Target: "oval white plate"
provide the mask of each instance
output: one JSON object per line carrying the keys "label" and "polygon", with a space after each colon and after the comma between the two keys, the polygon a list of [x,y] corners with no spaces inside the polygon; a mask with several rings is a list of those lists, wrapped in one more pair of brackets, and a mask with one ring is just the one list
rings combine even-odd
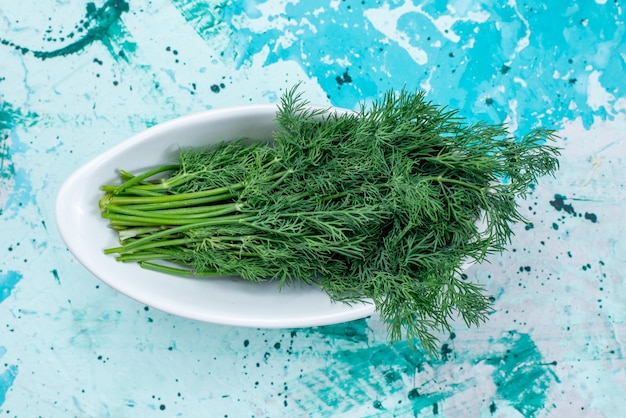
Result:
{"label": "oval white plate", "polygon": [[103,249],[118,246],[117,234],[108,227],[108,221],[101,218],[97,201],[103,196],[99,186],[117,181],[119,168],[136,173],[159,165],[177,162],[178,147],[204,146],[222,141],[248,137],[254,140],[271,139],[277,105],[251,105],[211,110],[183,117],[157,125],[133,137],[102,154],[73,173],[62,186],[56,200],[56,220],[61,236],[74,256],[92,273],[114,289],[144,304],[178,316],[207,322],[239,326],[274,328],[318,326],[343,322],[366,317],[375,311],[372,303],[349,305],[342,303],[334,303],[318,287],[302,286],[279,288],[277,283],[256,284],[231,278],[184,278],[146,270],[133,263],[119,263],[113,256],[104,254]]}

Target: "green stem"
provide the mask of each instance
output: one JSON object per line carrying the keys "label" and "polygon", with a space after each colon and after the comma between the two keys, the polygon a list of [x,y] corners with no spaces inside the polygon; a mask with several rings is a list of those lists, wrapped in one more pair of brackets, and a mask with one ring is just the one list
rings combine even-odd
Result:
{"label": "green stem", "polygon": [[197,220],[180,219],[170,218],[154,218],[139,216],[119,214],[120,213],[110,213],[102,213],[102,218],[109,219],[117,225],[122,225],[118,222],[126,222],[128,226],[135,225],[139,226],[158,225],[162,225],[166,226],[175,225],[184,225],[196,223]]}
{"label": "green stem", "polygon": [[115,258],[118,261],[127,263],[130,262],[135,262],[157,260],[172,260],[178,258],[175,254],[168,254],[157,252],[143,252],[135,254],[135,253],[121,255]]}
{"label": "green stem", "polygon": [[185,217],[177,216],[160,216],[150,216],[150,212],[146,212],[131,210],[126,210],[120,207],[118,212],[105,212],[100,215],[104,218],[120,221],[133,222],[135,221],[142,226],[149,225],[162,225],[166,226],[173,225],[184,225],[198,223],[205,219],[216,218],[225,215],[240,211],[242,205],[238,204],[233,204],[229,207],[219,210],[208,212],[201,217],[195,217],[189,216]]}
{"label": "green stem", "polygon": [[164,214],[163,211],[146,211],[131,209],[122,206],[110,205],[106,207],[107,212],[102,213],[102,217],[112,219],[127,220],[131,220],[130,218],[118,217],[117,214],[127,215],[135,217],[141,222],[148,222],[161,223],[167,225],[175,225],[192,222],[200,219],[217,217],[239,211],[241,210],[241,204],[236,203],[232,203],[215,210],[204,210],[204,212],[194,213],[183,213],[179,212],[171,214]]}
{"label": "green stem", "polygon": [[142,268],[164,273],[182,276],[208,276],[206,277],[215,276],[222,276],[218,272],[213,270],[209,271],[198,271],[189,269],[185,269],[173,267],[146,261],[143,261],[139,263]]}
{"label": "green stem", "polygon": [[140,196],[136,197],[130,196],[111,196],[106,203],[123,204],[139,204],[162,203],[195,199],[220,195],[230,194],[234,191],[239,190],[244,186],[241,182],[228,187],[221,187],[203,191],[183,193],[167,195],[151,196]]}
{"label": "green stem", "polygon": [[197,239],[189,238],[177,238],[179,239],[161,240],[154,242],[147,242],[137,246],[134,246],[130,252],[127,248],[136,242],[131,243],[120,247],[106,249],[104,254],[110,254],[117,253],[121,254],[137,252],[142,251],[147,249],[151,249],[163,247],[180,246],[199,241]]}
{"label": "green stem", "polygon": [[441,176],[427,176],[422,178],[419,180],[428,181],[436,181],[440,183],[445,183],[461,185],[475,190],[481,193],[486,192],[487,188],[479,187],[473,184],[460,180],[445,178]]}
{"label": "green stem", "polygon": [[325,196],[320,199],[320,200],[325,202],[328,201],[343,197],[344,197],[349,193],[346,191],[342,191],[344,192],[339,192],[332,195]]}
{"label": "green stem", "polygon": [[127,181],[135,177],[135,175],[125,170],[119,170],[119,175],[122,180]]}
{"label": "green stem", "polygon": [[153,226],[140,226],[142,227],[130,228],[125,228],[118,231],[120,241],[122,241],[142,235],[160,231],[164,228],[160,226],[155,227]]}
{"label": "green stem", "polygon": [[148,171],[138,176],[133,177],[124,183],[117,187],[115,191],[112,192],[115,194],[119,194],[129,187],[139,183],[148,178],[160,173],[179,169],[181,167],[178,165],[163,165],[165,166],[158,167]]}
{"label": "green stem", "polygon": [[[294,169],[290,169],[279,172],[275,175],[268,177],[272,180],[276,179],[276,181],[273,186],[274,188],[278,187],[281,183],[283,183],[288,176],[294,172]],[[273,161],[276,162],[280,160],[276,159]]]}
{"label": "green stem", "polygon": [[[235,198],[238,194],[230,193],[222,193],[224,194],[211,195],[204,197],[195,197],[177,200],[157,201],[153,199],[139,197],[113,196],[107,195],[102,199],[100,204],[103,209],[109,204],[120,205],[133,205],[133,209],[149,210],[177,208],[192,206],[196,206],[204,204],[228,200]],[[162,197],[168,197],[169,195]]]}
{"label": "green stem", "polygon": [[[163,193],[161,193],[149,190],[142,189],[137,186],[133,186],[135,187],[130,187],[124,190],[123,195],[149,196],[163,196]],[[101,190],[107,192],[115,193],[118,187],[117,185],[105,185],[101,186]]]}
{"label": "green stem", "polygon": [[[170,209],[156,210],[150,210],[149,213],[158,213],[162,214],[166,216],[181,215],[185,216],[190,215],[202,214],[206,212],[211,212],[215,211],[220,210],[234,204],[235,203],[225,203],[223,204],[207,205],[190,207],[186,207]],[[136,209],[134,205],[130,205],[130,208]]]}
{"label": "green stem", "polygon": [[[141,176],[138,176],[120,186],[114,191],[112,195],[109,193],[100,200],[100,207],[103,208],[110,204],[124,205],[135,204],[158,204],[185,201],[185,204],[180,204],[176,206],[168,206],[171,207],[181,207],[190,205],[187,201],[191,200],[220,196],[220,200],[233,197],[235,191],[242,190],[245,186],[245,182],[236,183],[228,186],[193,192],[181,193],[153,196],[115,196],[120,188],[127,185],[131,181],[136,179]],[[263,181],[270,181],[279,179],[289,172],[285,170],[266,177]],[[160,209],[165,207],[154,206],[154,209]],[[163,166],[167,168],[172,166]]]}
{"label": "green stem", "polygon": [[[155,224],[152,222],[142,222],[135,220],[130,220],[110,219],[110,225],[112,228],[117,230],[128,229],[128,227],[150,227],[154,228]],[[105,215],[101,217],[106,218]],[[163,229],[162,227],[158,229]],[[162,226],[164,225],[159,225]]]}
{"label": "green stem", "polygon": [[[120,179],[124,181],[127,181],[135,177],[135,175],[125,170],[121,169],[119,172]],[[149,184],[153,184],[150,182],[145,180],[139,183],[145,185]],[[112,187],[116,187],[119,185],[114,185],[116,186],[112,186]]]}
{"label": "green stem", "polygon": [[105,254],[110,254],[120,252],[125,252],[138,247],[145,243],[167,236],[190,230],[194,228],[202,228],[206,226],[210,226],[234,224],[242,223],[247,221],[251,221],[255,219],[255,215],[245,214],[237,214],[239,215],[223,216],[192,224],[183,225],[166,229],[136,240],[131,243],[126,244],[120,247],[105,250]]}
{"label": "green stem", "polygon": [[144,190],[151,190],[149,191],[157,190],[162,191],[169,190],[194,178],[194,175],[186,174],[181,174],[176,176],[167,178],[159,182],[150,184],[143,184],[137,188]]}

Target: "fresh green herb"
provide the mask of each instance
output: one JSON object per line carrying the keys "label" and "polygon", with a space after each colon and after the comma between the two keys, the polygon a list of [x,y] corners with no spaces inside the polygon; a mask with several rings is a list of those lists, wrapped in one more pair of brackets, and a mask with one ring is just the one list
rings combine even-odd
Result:
{"label": "fresh green herb", "polygon": [[[100,202],[102,214],[119,233],[121,246],[105,250],[123,262],[137,262],[146,268],[173,274],[194,276],[235,275],[254,282],[278,280],[283,286],[297,281],[320,286],[333,300],[353,303],[372,299],[382,319],[388,323],[390,340],[420,341],[424,349],[434,354],[437,348],[437,332],[449,331],[453,320],[459,317],[469,326],[484,323],[492,308],[483,288],[462,278],[463,262],[482,261],[490,254],[504,251],[512,238],[512,224],[523,220],[516,203],[540,177],[557,171],[559,150],[548,142],[556,138],[551,130],[538,129],[516,139],[502,125],[468,124],[455,112],[426,101],[423,93],[389,92],[379,101],[356,112],[339,114],[309,106],[295,87],[283,95],[276,117],[277,126],[272,143],[233,141],[202,149],[182,149],[179,164],[164,166],[137,176],[121,171],[122,184],[102,186],[106,193]],[[166,175],[153,181],[154,175]]]}

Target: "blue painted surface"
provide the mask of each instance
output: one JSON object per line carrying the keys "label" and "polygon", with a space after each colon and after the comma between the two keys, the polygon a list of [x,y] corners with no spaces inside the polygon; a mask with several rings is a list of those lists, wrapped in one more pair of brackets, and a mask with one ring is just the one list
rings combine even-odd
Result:
{"label": "blue painted surface", "polygon": [[[65,2],[46,5],[26,0],[0,5],[0,305],[0,412],[9,416],[196,416],[210,410],[213,416],[351,416],[612,417],[624,415],[619,402],[626,391],[626,362],[624,358],[626,237],[623,216],[626,145],[626,50],[624,16],[620,2],[412,1],[242,1],[192,0]],[[276,100],[284,89],[301,80],[311,101],[352,108],[402,86],[427,90],[429,99],[456,108],[471,121],[505,122],[519,135],[538,125],[558,129],[564,154],[556,178],[543,180],[521,206],[530,223],[518,226],[509,251],[467,271],[470,279],[484,285],[495,299],[493,316],[482,328],[468,330],[459,322],[451,335],[442,335],[441,360],[432,360],[402,344],[388,345],[384,327],[376,316],[345,324],[298,330],[263,330],[228,327],[185,320],[147,308],[109,289],[77,263],[55,232],[53,206],[57,189],[69,174],[93,157],[143,129],[176,116],[203,109]]]}

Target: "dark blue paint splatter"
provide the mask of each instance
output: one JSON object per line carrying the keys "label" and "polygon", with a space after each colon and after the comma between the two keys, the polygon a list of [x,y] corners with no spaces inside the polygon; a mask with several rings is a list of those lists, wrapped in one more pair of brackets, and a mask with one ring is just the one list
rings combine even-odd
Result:
{"label": "dark blue paint splatter", "polygon": [[[17,45],[10,41],[3,39],[0,40],[1,44],[14,48],[25,54],[30,52],[34,57],[44,60],[50,58],[65,56],[80,52],[98,40],[103,43],[110,49],[112,49],[110,40],[111,36],[116,35],[120,30],[114,28],[121,18],[122,13],[129,11],[129,3],[123,0],[108,0],[98,9],[93,2],[87,3],[85,17],[81,22],[83,23],[76,26],[78,33],[82,33],[86,28],[86,33],[75,41],[61,48],[49,51],[32,51],[28,48]],[[126,59],[126,54],[123,50],[113,54],[121,58]],[[76,35],[72,33],[63,38],[72,38]]]}
{"label": "dark blue paint splatter", "polygon": [[591,221],[591,222],[596,223],[597,221],[597,215],[593,213],[588,213],[587,211],[584,215],[584,218]]}
{"label": "dark blue paint splatter", "polygon": [[554,195],[554,200],[550,201],[550,205],[554,207],[557,211],[563,211],[569,214],[574,215],[576,214],[575,210],[571,204],[566,204],[565,201],[567,197],[557,194]]}
{"label": "dark blue paint splatter", "polygon": [[[554,199],[549,202],[551,206],[555,208],[558,211],[563,211],[573,216],[582,216],[576,212],[572,204],[570,203],[565,203],[567,197],[559,194],[555,194]],[[594,223],[598,221],[597,215],[593,213],[585,212],[584,219],[588,220]]]}

